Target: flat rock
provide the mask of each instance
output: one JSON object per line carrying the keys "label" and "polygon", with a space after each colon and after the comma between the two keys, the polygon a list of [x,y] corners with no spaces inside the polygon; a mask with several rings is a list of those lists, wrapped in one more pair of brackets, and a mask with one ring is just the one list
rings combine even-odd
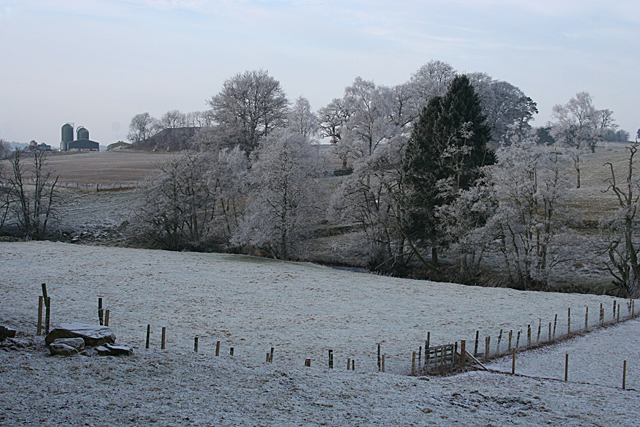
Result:
{"label": "flat rock", "polygon": [[75,348],[68,345],[55,342],[49,345],[49,349],[51,353],[51,355],[55,355],[70,356],[78,354],[78,350]]}
{"label": "flat rock", "polygon": [[59,338],[55,340],[52,344],[63,344],[74,348],[79,351],[83,350],[85,347],[85,342],[83,338],[79,337],[75,338]]}
{"label": "flat rock", "polygon": [[99,346],[95,348],[95,350],[99,356],[107,356],[111,355],[111,353],[110,349],[105,346]]}
{"label": "flat rock", "polygon": [[50,332],[46,337],[45,342],[47,345],[51,345],[56,339],[65,338],[82,338],[84,341],[86,346],[98,346],[107,343],[115,343],[116,336],[109,327],[103,326],[79,323],[68,323],[64,324],[61,324]]}
{"label": "flat rock", "polygon": [[105,347],[110,350],[111,354],[112,355],[116,356],[123,355],[130,355],[133,353],[133,349],[131,347],[123,345],[118,345],[118,346],[110,344],[105,344]]}

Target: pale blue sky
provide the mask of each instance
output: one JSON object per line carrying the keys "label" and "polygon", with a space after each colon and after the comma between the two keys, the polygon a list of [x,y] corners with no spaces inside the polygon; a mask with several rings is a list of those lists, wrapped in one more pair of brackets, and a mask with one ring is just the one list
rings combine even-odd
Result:
{"label": "pale blue sky", "polygon": [[33,139],[59,146],[61,125],[68,121],[88,128],[92,139],[105,145],[125,138],[132,115],[147,111],[158,118],[168,110],[178,109],[184,112],[207,109],[205,101],[220,91],[223,81],[239,72],[263,68],[279,81],[290,100],[305,95],[315,111],[343,93],[357,76],[390,86],[405,82],[421,66],[433,59],[449,62],[458,72],[483,72],[516,85],[537,102],[540,112],[534,125],[547,123],[554,104],[565,103],[579,91],[591,92],[597,108],[610,108],[619,126],[634,135],[640,124],[640,5],[639,1],[540,0],[344,1],[262,0],[228,1],[181,0],[0,0],[0,138],[24,143]]}

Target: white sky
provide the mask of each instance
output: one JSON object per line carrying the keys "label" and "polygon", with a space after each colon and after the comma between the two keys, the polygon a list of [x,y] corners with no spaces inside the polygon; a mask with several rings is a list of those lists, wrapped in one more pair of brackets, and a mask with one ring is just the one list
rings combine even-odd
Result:
{"label": "white sky", "polygon": [[357,76],[390,86],[405,82],[421,66],[433,59],[449,62],[458,72],[483,72],[516,85],[537,102],[540,112],[534,125],[546,124],[554,104],[564,104],[579,91],[591,92],[596,107],[611,109],[618,124],[634,136],[640,125],[640,1],[557,0],[373,0],[311,1],[295,0],[216,0],[0,0],[0,138],[24,143],[33,139],[58,146],[61,126],[67,121],[89,128],[91,139],[106,144],[126,138],[131,117],[146,110],[156,118],[173,108],[186,112],[207,109],[205,101],[220,91],[224,81],[239,72],[263,68],[280,81],[290,100],[305,95],[315,111],[341,95]]}

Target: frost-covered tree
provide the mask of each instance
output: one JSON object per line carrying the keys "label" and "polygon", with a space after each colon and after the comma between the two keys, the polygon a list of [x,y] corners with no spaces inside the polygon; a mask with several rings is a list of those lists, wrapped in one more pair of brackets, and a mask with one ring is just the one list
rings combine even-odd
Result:
{"label": "frost-covered tree", "polygon": [[343,222],[359,225],[360,239],[357,244],[359,252],[366,260],[368,267],[374,270],[398,271],[406,266],[409,260],[406,242],[401,229],[404,214],[402,201],[404,197],[401,166],[406,138],[398,136],[374,151],[372,155],[359,158],[354,163],[353,173],[345,177],[343,182],[331,199],[330,216]]}
{"label": "frost-covered tree", "polygon": [[311,141],[315,141],[319,131],[319,121],[317,116],[312,111],[309,101],[303,97],[298,97],[294,103],[288,115],[288,128],[292,131],[300,134],[307,138]]}
{"label": "frost-covered tree", "polygon": [[566,223],[564,216],[568,202],[566,171],[561,155],[552,147],[538,145],[533,135],[523,138],[515,136],[509,145],[504,145],[497,153],[498,163],[490,169],[495,192],[495,201],[498,206],[488,225],[495,234],[506,272],[514,286],[522,289],[545,288],[548,284],[549,274],[552,268],[564,259],[557,237]]}
{"label": "frost-covered tree", "polygon": [[486,177],[482,175],[471,188],[459,190],[457,195],[451,203],[436,207],[436,216],[438,220],[438,230],[441,235],[441,240],[447,244],[449,252],[453,255],[457,268],[456,281],[475,283],[479,276],[484,256],[491,248],[495,235],[491,229],[486,226],[494,214],[498,203],[493,185]]}
{"label": "frost-covered tree", "polygon": [[251,202],[236,234],[233,240],[235,244],[252,246],[266,250],[275,258],[284,259],[296,258],[297,246],[310,230],[312,225],[319,222],[317,200],[318,186],[316,180],[320,174],[315,153],[307,138],[300,134],[286,129],[273,133],[262,141],[255,153],[249,180],[252,187],[250,198]]}
{"label": "frost-covered tree", "polygon": [[393,126],[389,122],[392,100],[392,93],[389,88],[375,85],[372,81],[366,81],[358,76],[353,85],[346,88],[344,100],[347,110],[352,111],[346,126],[346,135],[344,139],[348,139],[352,146],[355,153],[359,157],[372,155],[374,150],[383,142],[387,140],[395,134]]}
{"label": "frost-covered tree", "polygon": [[211,98],[208,102],[212,109],[214,118],[220,132],[224,134],[224,138],[235,144],[239,144],[245,151],[252,151],[257,147],[261,139],[269,135],[272,131],[285,126],[288,110],[288,101],[279,82],[262,69],[238,74],[224,82],[221,92]]}
{"label": "frost-covered tree", "polygon": [[576,173],[576,187],[581,188],[581,173],[582,153],[587,150],[594,152],[597,142],[601,140],[606,131],[614,127],[612,114],[611,110],[599,110],[594,107],[591,95],[586,92],[579,92],[564,105],[554,105],[553,110],[551,128],[551,133],[555,140],[567,150],[573,161],[573,166]]}
{"label": "frost-covered tree", "polygon": [[411,77],[409,83],[416,93],[414,111],[417,116],[432,98],[438,96],[444,96],[453,80],[456,76],[456,71],[451,65],[445,62],[437,60],[432,60],[416,71]]}
{"label": "frost-covered tree", "polygon": [[239,222],[244,212],[246,205],[245,198],[247,194],[248,184],[249,163],[246,154],[237,146],[235,147],[218,150],[215,161],[212,166],[211,179],[216,181],[215,187],[218,191],[217,198],[219,202],[221,213],[223,217],[224,226],[222,234],[225,241],[229,241],[237,231],[239,226]]}
{"label": "frost-covered tree", "polygon": [[320,111],[324,135],[329,136],[336,142],[336,153],[343,161],[343,168],[360,157],[372,155],[379,146],[398,134],[398,127],[390,120],[393,101],[393,93],[391,89],[357,77],[353,84],[345,89],[344,97],[340,100],[334,100],[331,104]]}
{"label": "frost-covered tree", "polygon": [[634,163],[638,148],[638,142],[627,148],[629,152],[627,168],[621,181],[617,175],[612,163],[606,164],[610,171],[607,191],[614,194],[619,208],[606,219],[601,220],[599,226],[605,238],[606,244],[603,252],[608,256],[607,269],[614,278],[613,283],[625,297],[634,298],[640,297],[640,246],[638,242],[640,223],[638,212],[640,196],[640,178],[637,174]]}
{"label": "frost-covered tree", "polygon": [[4,140],[0,138],[0,160],[2,160],[8,157],[10,153],[10,147],[8,143]]}
{"label": "frost-covered tree", "polygon": [[515,132],[521,135],[525,134],[530,128],[529,122],[538,111],[536,103],[515,86],[505,81],[494,80],[485,73],[472,73],[468,76],[481,101],[483,114],[486,118],[486,123],[491,129],[491,146],[498,147],[508,135]]}

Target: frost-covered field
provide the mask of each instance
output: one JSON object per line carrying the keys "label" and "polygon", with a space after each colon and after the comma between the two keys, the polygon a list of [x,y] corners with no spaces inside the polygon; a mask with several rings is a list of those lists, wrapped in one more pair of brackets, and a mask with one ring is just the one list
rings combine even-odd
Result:
{"label": "frost-covered field", "polygon": [[[0,323],[32,336],[36,328],[37,302],[44,281],[52,299],[52,322],[97,322],[97,297],[102,297],[118,342],[133,345],[137,354],[128,358],[51,358],[43,350],[0,351],[0,424],[7,425],[335,425],[637,425],[640,418],[640,396],[636,390],[620,390],[623,358],[629,361],[627,388],[640,389],[640,362],[638,337],[640,322],[632,321],[550,347],[518,355],[518,372],[537,377],[563,378],[564,353],[570,353],[570,382],[476,372],[445,378],[418,379],[410,376],[411,352],[423,344],[427,332],[431,332],[431,345],[474,339],[476,330],[495,341],[500,329],[526,332],[527,325],[547,324],[559,313],[558,331],[566,330],[567,307],[584,324],[584,309],[588,306],[594,322],[601,302],[611,317],[612,298],[604,296],[523,292],[507,289],[470,287],[361,274],[300,263],[289,263],[233,255],[182,253],[37,242],[25,243],[0,243]],[[387,354],[387,374],[377,373],[376,344]],[[151,350],[143,349],[147,323],[152,327]],[[167,350],[160,351],[160,329],[167,326]],[[327,370],[327,350],[334,350],[336,369]],[[510,370],[509,360],[496,360],[491,367]],[[263,362],[271,346],[275,348],[273,364]],[[355,359],[356,372],[346,370],[347,358]],[[214,357],[216,340],[222,343],[221,357]],[[193,352],[193,337],[199,337],[199,354]],[[312,358],[312,368],[303,367],[305,358]],[[229,347],[234,347],[235,357],[229,357]]]}

